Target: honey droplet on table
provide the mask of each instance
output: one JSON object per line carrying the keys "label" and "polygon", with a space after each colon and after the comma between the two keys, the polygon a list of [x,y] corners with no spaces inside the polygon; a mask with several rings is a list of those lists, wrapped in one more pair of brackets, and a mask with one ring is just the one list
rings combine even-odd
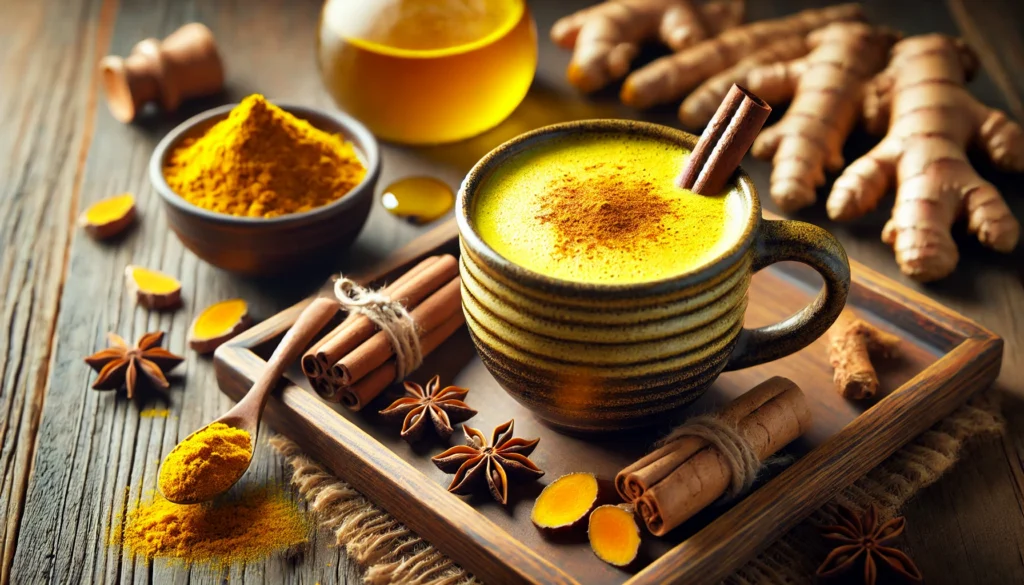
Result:
{"label": "honey droplet on table", "polygon": [[385,188],[381,200],[384,207],[395,216],[417,224],[424,224],[429,223],[445,215],[454,205],[455,195],[452,189],[444,182],[432,177],[408,177],[397,181]]}

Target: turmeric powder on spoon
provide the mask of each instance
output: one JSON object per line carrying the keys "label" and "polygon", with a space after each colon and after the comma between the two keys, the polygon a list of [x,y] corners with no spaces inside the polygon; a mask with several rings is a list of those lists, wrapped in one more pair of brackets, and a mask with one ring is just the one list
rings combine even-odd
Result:
{"label": "turmeric powder on spoon", "polygon": [[251,439],[248,432],[222,423],[213,423],[189,436],[169,453],[161,466],[158,480],[160,491],[172,502],[196,502],[208,500],[230,488],[248,468],[252,455]]}

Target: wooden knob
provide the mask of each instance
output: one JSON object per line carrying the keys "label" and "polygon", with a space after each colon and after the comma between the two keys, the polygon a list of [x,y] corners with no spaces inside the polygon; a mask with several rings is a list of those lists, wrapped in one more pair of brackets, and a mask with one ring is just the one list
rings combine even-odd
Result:
{"label": "wooden knob", "polygon": [[221,90],[224,80],[224,70],[212,33],[204,24],[191,23],[183,26],[162,41],[150,38],[137,43],[127,58],[108,56],[102,59],[99,66],[109,108],[114,117],[122,122],[132,122],[145,104],[156,101],[165,112],[175,111],[183,100],[215,93]]}

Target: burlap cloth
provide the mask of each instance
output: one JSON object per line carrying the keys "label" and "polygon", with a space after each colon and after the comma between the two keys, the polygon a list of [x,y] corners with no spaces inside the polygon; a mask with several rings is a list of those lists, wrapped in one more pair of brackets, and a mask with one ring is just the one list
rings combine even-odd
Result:
{"label": "burlap cloth", "polygon": [[[988,391],[979,395],[895,453],[879,466],[844,490],[839,495],[730,576],[725,582],[732,585],[772,583],[802,584],[813,583],[815,570],[828,552],[814,526],[830,521],[834,505],[841,504],[861,510],[872,504],[878,506],[884,520],[893,516],[913,494],[933,483],[955,464],[966,442],[970,439],[1001,434],[1005,426],[996,392]],[[295,443],[282,437],[274,437],[269,441],[293,468],[292,482],[296,485],[323,527],[334,532],[339,546],[344,546],[351,558],[364,568],[364,579],[367,584],[432,585],[475,584],[479,581],[347,484],[304,455]]]}

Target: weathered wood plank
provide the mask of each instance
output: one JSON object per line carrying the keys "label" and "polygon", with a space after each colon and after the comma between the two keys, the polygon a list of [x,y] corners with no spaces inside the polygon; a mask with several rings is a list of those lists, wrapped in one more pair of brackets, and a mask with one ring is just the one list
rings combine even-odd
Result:
{"label": "weathered wood plank", "polygon": [[0,481],[0,523],[2,527],[0,582],[9,582],[24,508],[26,491],[46,385],[52,366],[53,337],[67,259],[67,249],[80,199],[79,181],[92,137],[96,81],[90,70],[82,70],[70,55],[88,55],[90,59],[108,43],[115,5],[97,0],[78,0],[59,3],[2,1],[0,6],[0,87],[0,120],[4,120],[0,140],[0,278],[0,314],[6,330],[0,337],[0,442],[2,446]]}

